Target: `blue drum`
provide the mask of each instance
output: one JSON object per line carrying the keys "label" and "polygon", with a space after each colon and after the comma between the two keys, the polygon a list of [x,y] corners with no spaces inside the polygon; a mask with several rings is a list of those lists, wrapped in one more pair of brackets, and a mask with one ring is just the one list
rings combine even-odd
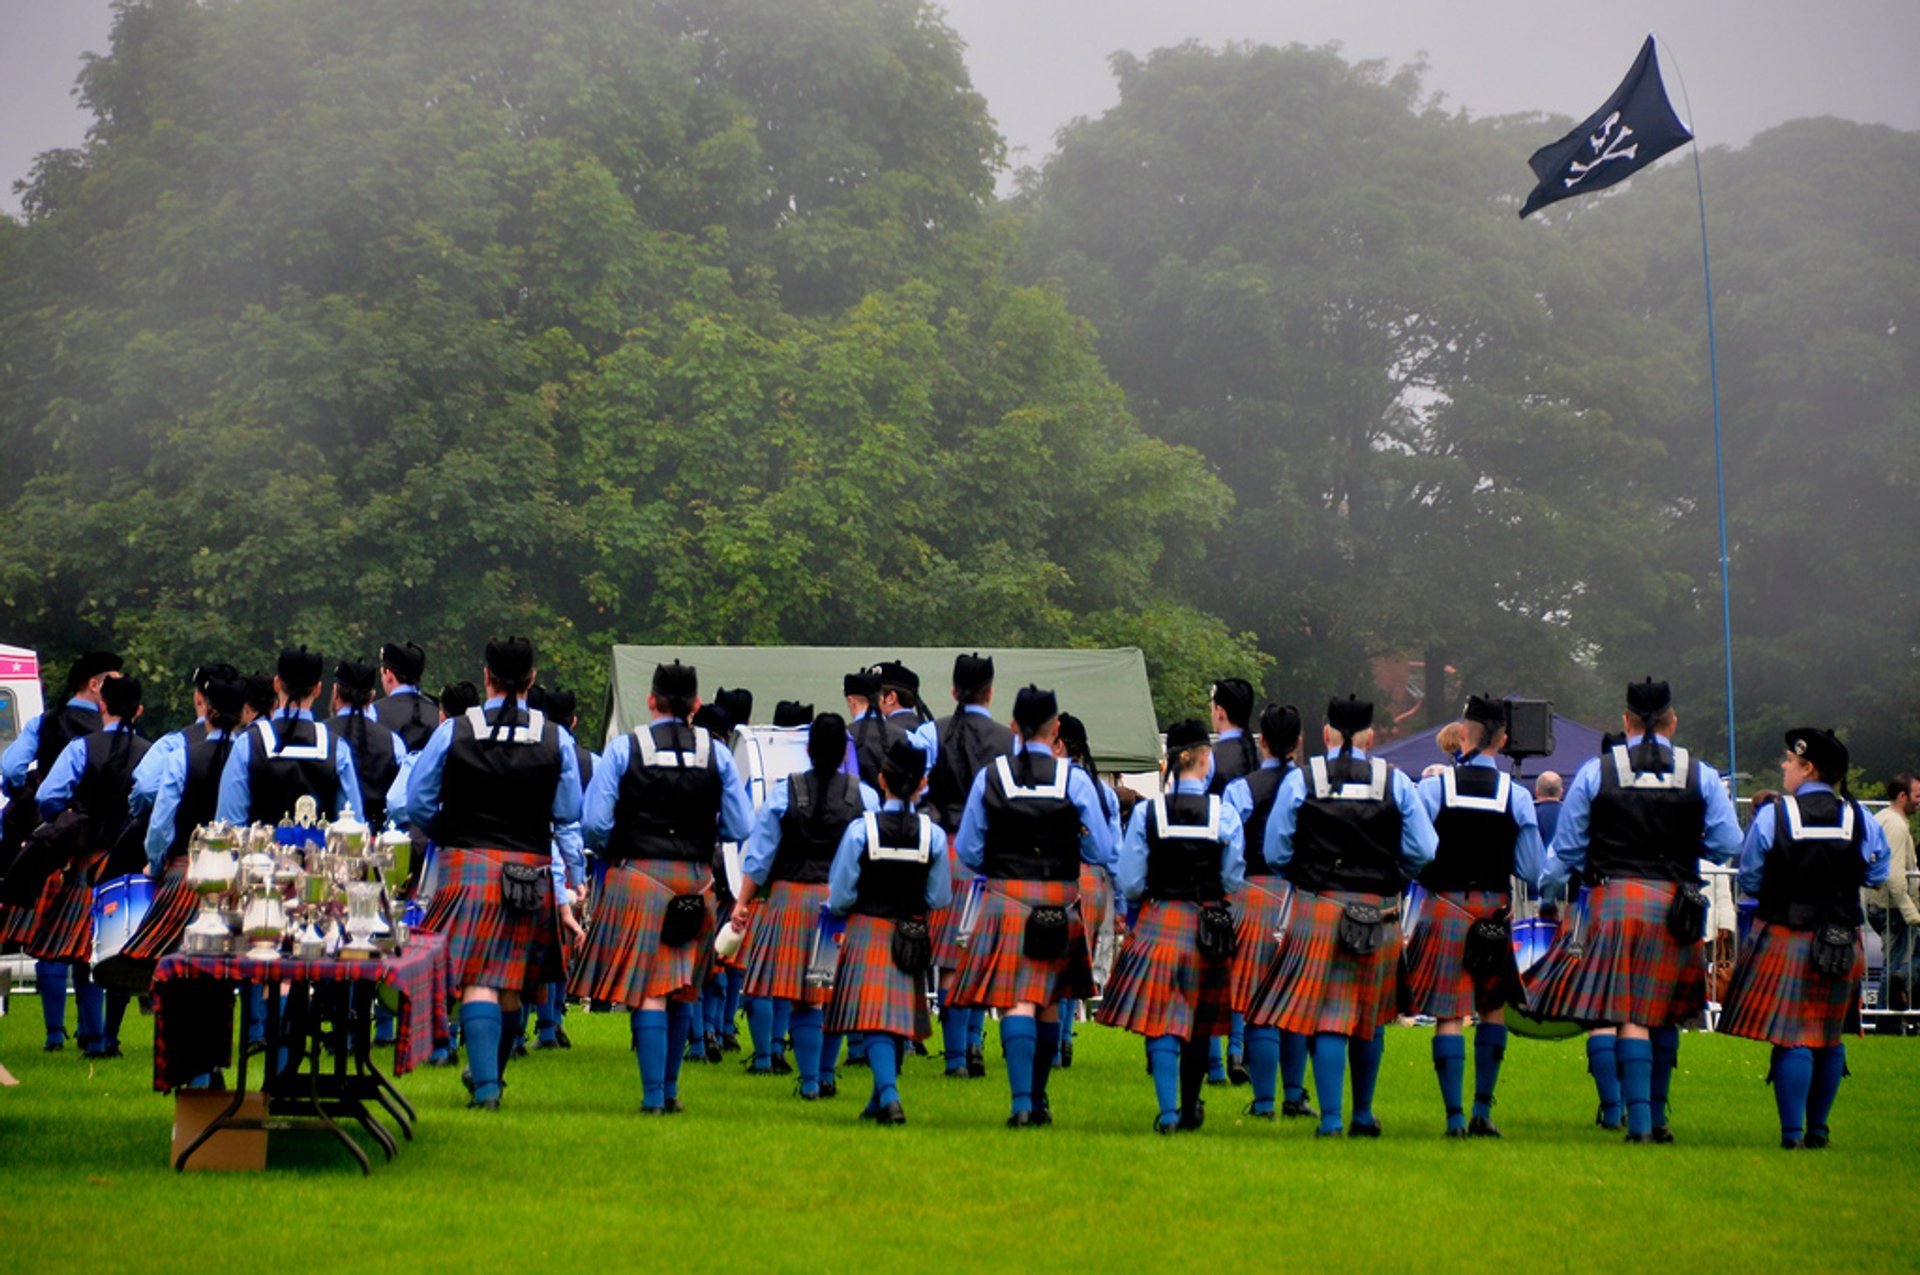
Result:
{"label": "blue drum", "polygon": [[1524,974],[1543,958],[1557,936],[1560,924],[1554,920],[1534,918],[1514,922],[1511,928],[1517,967]]}
{"label": "blue drum", "polygon": [[[1544,958],[1558,936],[1561,924],[1556,920],[1533,918],[1513,921],[1512,932],[1517,967],[1523,975]],[[1574,1022],[1540,1018],[1530,1014],[1524,1004],[1510,1004],[1505,1011],[1505,1022],[1511,1034],[1523,1038],[1541,1040],[1565,1040],[1584,1035],[1584,1028]],[[1584,899],[1575,909],[1584,909]]]}
{"label": "blue drum", "polygon": [[154,895],[154,882],[147,876],[135,874],[110,879],[99,884],[94,888],[92,908],[93,934],[92,963],[97,965],[119,954],[140,927],[151,907]]}
{"label": "blue drum", "polygon": [[837,970],[840,946],[844,938],[846,919],[834,913],[823,903],[819,910],[819,918],[808,965],[803,975],[803,983],[808,988],[822,990],[829,989],[833,986]]}

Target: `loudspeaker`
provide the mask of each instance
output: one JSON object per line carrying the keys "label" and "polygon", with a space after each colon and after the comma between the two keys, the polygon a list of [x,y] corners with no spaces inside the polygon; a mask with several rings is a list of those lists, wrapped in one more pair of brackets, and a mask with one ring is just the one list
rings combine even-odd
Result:
{"label": "loudspeaker", "polygon": [[1502,752],[1515,759],[1549,755],[1555,749],[1553,704],[1550,700],[1511,698],[1505,699],[1507,742]]}

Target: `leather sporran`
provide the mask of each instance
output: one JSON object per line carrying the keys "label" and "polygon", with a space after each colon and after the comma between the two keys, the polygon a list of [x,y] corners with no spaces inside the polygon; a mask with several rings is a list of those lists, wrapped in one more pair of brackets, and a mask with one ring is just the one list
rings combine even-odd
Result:
{"label": "leather sporran", "polygon": [[1027,959],[1038,961],[1053,961],[1063,958],[1068,950],[1069,930],[1067,911],[1063,907],[1044,905],[1031,908],[1025,925],[1023,939],[1023,953]]}
{"label": "leather sporran", "polygon": [[1238,941],[1234,918],[1228,905],[1221,903],[1202,906],[1200,910],[1197,946],[1202,958],[1218,961],[1231,958],[1237,949]]}
{"label": "leather sporran", "polygon": [[1386,932],[1385,918],[1381,908],[1372,904],[1349,903],[1344,905],[1338,927],[1338,938],[1341,947],[1355,956],[1367,956],[1378,950],[1385,940]]}
{"label": "leather sporran", "polygon": [[538,914],[547,907],[551,882],[548,867],[506,863],[501,866],[501,881],[502,901],[507,911],[519,914]]}
{"label": "leather sporran", "polygon": [[674,895],[667,904],[659,940],[664,947],[677,948],[685,946],[699,935],[705,923],[706,911],[704,894],[695,893]]}
{"label": "leather sporran", "polygon": [[1814,933],[1811,948],[1812,964],[1817,972],[1830,979],[1841,979],[1850,976],[1854,964],[1857,930],[1839,925],[1821,925]]}
{"label": "leather sporran", "polygon": [[928,925],[924,919],[914,918],[895,921],[891,942],[891,958],[899,971],[910,976],[922,976],[931,965],[933,949]]}
{"label": "leather sporran", "polygon": [[1704,938],[1709,906],[1708,898],[1699,887],[1682,882],[1677,889],[1667,914],[1666,923],[1672,937],[1683,946],[1699,943]]}

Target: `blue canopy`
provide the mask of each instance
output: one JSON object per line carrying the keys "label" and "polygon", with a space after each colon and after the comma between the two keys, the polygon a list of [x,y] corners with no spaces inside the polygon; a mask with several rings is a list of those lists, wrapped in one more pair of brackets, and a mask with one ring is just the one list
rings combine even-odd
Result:
{"label": "blue canopy", "polygon": [[[1555,751],[1550,756],[1527,758],[1524,764],[1523,781],[1531,789],[1531,779],[1548,770],[1556,771],[1569,783],[1582,762],[1598,755],[1603,732],[1555,713],[1554,718]],[[1416,779],[1429,764],[1450,761],[1435,742],[1436,730],[1422,729],[1414,734],[1377,747],[1372,754],[1390,762]],[[1514,768],[1511,759],[1499,756],[1497,763],[1501,769],[1511,772]]]}

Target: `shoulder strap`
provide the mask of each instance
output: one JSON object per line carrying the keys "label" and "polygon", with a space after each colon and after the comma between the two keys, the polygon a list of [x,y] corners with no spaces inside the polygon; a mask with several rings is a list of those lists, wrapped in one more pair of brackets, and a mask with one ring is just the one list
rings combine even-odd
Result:
{"label": "shoulder strap", "polygon": [[1005,795],[1010,799],[1060,799],[1066,796],[1070,767],[1056,759],[1053,778],[1048,784],[1022,788],[1014,779],[1010,757],[1004,756],[995,759],[995,766]]}
{"label": "shoulder strap", "polygon": [[467,710],[465,717],[478,742],[501,742],[523,745],[539,743],[543,735],[545,722],[544,713],[539,709],[528,710],[528,720],[496,733],[496,727],[488,722],[483,707],[475,706]]}
{"label": "shoulder strap", "polygon": [[919,815],[916,820],[918,832],[915,844],[902,847],[884,846],[879,830],[878,817],[874,811],[863,812],[867,841],[867,857],[872,861],[908,862],[924,864],[931,860],[931,819],[925,815]]}
{"label": "shoulder strap", "polygon": [[640,763],[643,767],[659,767],[664,765],[660,760],[663,755],[671,757],[676,768],[687,768],[690,764],[693,769],[706,769],[712,762],[711,737],[703,728],[689,726],[695,739],[691,753],[676,751],[664,753],[659,748],[649,724],[634,728],[633,735],[639,755]]}
{"label": "shoulder strap", "polygon": [[1854,802],[1848,801],[1841,805],[1839,822],[1834,825],[1808,825],[1804,823],[1798,800],[1792,795],[1784,794],[1777,799],[1785,812],[1787,826],[1790,837],[1796,841],[1851,841],[1854,835],[1855,823]]}
{"label": "shoulder strap", "polygon": [[286,744],[282,743],[270,717],[256,720],[255,725],[261,738],[268,750],[268,756],[288,760],[325,760],[330,756],[329,737],[326,724],[314,719],[315,739],[311,745]]}
{"label": "shoulder strap", "polygon": [[1457,787],[1457,768],[1449,766],[1442,773],[1443,800],[1445,808],[1476,810],[1503,814],[1507,809],[1511,787],[1511,778],[1506,772],[1496,771],[1497,778],[1494,794],[1482,797],[1459,794]]}
{"label": "shoulder strap", "polygon": [[1345,782],[1336,789],[1332,784],[1324,756],[1315,756],[1309,759],[1310,776],[1315,797],[1320,800],[1353,801],[1379,801],[1384,799],[1387,791],[1389,768],[1383,759],[1369,757],[1369,780],[1363,783]]}
{"label": "shoulder strap", "polygon": [[1153,797],[1154,828],[1156,836],[1163,839],[1200,840],[1218,841],[1221,805],[1221,798],[1217,795],[1208,795],[1208,817],[1206,822],[1201,824],[1173,824],[1169,819],[1165,793]]}
{"label": "shoulder strap", "polygon": [[1690,755],[1686,749],[1677,746],[1672,749],[1672,768],[1665,772],[1639,772],[1633,768],[1626,745],[1615,745],[1610,753],[1619,787],[1642,790],[1680,790],[1689,787],[1692,782]]}

